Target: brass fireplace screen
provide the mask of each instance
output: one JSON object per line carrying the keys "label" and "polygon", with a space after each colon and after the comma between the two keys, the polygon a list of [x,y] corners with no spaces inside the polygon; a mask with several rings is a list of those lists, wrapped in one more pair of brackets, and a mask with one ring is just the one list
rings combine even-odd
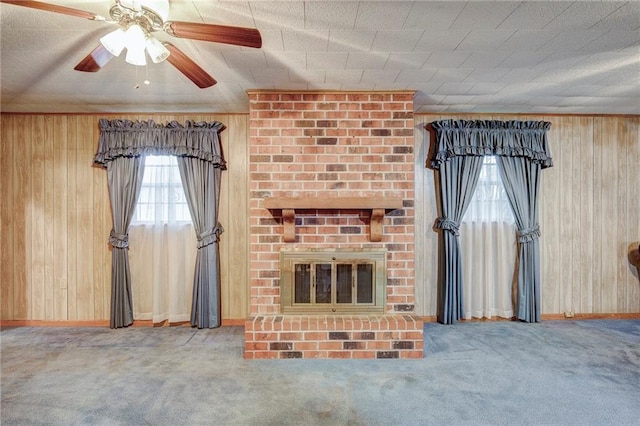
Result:
{"label": "brass fireplace screen", "polygon": [[324,250],[286,251],[281,252],[281,312],[301,314],[330,313],[383,313],[386,300],[386,250],[350,249]]}

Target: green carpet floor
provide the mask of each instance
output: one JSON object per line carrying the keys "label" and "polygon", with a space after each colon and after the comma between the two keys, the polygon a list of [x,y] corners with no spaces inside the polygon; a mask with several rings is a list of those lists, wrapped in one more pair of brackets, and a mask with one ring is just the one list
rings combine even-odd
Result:
{"label": "green carpet floor", "polygon": [[184,327],[111,329],[103,328],[5,328],[0,332],[1,378],[0,422],[4,425],[416,425],[640,425],[640,320],[586,320],[582,321],[549,321],[536,324],[513,322],[464,323],[451,326],[425,324],[425,358],[418,360],[243,360],[243,329],[239,326],[203,331]]}

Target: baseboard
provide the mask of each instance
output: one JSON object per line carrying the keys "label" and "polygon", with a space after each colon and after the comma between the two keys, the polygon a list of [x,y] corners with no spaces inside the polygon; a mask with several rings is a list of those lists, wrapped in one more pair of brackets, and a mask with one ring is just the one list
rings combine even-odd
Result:
{"label": "baseboard", "polygon": [[575,313],[570,315],[560,313],[556,314],[541,314],[541,320],[579,320],[602,319],[640,319],[640,313]]}
{"label": "baseboard", "polygon": [[[541,321],[564,320],[581,320],[604,319],[640,319],[640,313],[576,313],[571,316],[567,316],[566,314],[559,313],[557,314],[541,314]],[[514,321],[515,317],[510,319],[497,317],[491,318],[476,318],[459,320],[459,322],[489,322]],[[437,316],[423,316],[419,318],[426,323],[432,323],[437,322]]]}
{"label": "baseboard", "polygon": [[38,320],[0,320],[0,326],[3,327],[109,327],[109,320],[94,320],[84,321],[74,320],[60,321]]}
{"label": "baseboard", "polygon": [[[74,320],[60,321],[38,320],[0,320],[0,327],[106,327],[108,328],[110,324],[109,320]],[[171,323],[164,321],[160,323],[153,323],[152,320],[134,320],[132,327],[142,327],[191,326],[188,321],[183,322]],[[246,319],[222,319],[222,326],[243,326]]]}
{"label": "baseboard", "polygon": [[[34,320],[0,320],[0,327],[105,327],[109,327],[109,320],[92,320],[84,321],[80,320],[60,321]],[[640,313],[576,313],[569,317],[564,314],[559,313],[557,314],[541,314],[541,321],[564,320],[622,319],[640,319]],[[150,320],[135,320],[132,327],[159,327],[190,326],[189,322],[168,323],[167,321],[159,323],[154,323]],[[490,319],[486,318],[475,318],[468,320],[460,320],[460,322],[489,322],[510,321],[514,319],[508,319],[496,317]],[[222,319],[222,326],[244,326],[246,319]],[[421,316],[420,319],[426,323],[433,323],[437,322],[437,316]]]}

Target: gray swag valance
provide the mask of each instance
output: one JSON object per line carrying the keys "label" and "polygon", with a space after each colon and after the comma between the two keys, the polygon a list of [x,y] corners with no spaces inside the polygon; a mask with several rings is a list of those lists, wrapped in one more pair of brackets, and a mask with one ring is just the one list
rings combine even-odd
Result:
{"label": "gray swag valance", "polygon": [[147,121],[115,120],[99,119],[100,136],[98,149],[93,162],[103,167],[109,162],[119,157],[136,157],[144,155],[172,155],[184,157],[194,157],[210,163],[224,170],[226,166],[219,140],[219,133],[225,129],[224,124],[217,122],[201,122],[187,121],[183,125],[174,120],[165,124],[156,123],[152,120]]}
{"label": "gray swag valance", "polygon": [[534,162],[540,164],[542,169],[553,166],[547,139],[547,131],[551,126],[550,122],[536,121],[457,120],[448,119],[434,122],[430,124],[436,131],[436,149],[431,162],[432,167],[438,169],[442,163],[453,157],[469,155],[476,156],[491,155],[513,157],[528,157]]}

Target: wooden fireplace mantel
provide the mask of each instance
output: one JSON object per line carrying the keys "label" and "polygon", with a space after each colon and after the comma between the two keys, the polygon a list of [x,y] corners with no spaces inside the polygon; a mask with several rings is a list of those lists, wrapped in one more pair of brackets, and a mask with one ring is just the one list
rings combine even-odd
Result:
{"label": "wooden fireplace mantel", "polygon": [[385,211],[402,208],[403,204],[402,198],[394,197],[343,197],[331,198],[309,197],[274,197],[263,199],[263,206],[268,209],[281,209],[284,228],[284,242],[295,242],[295,210],[370,210],[370,241],[374,242],[378,242],[382,240],[382,228]]}

